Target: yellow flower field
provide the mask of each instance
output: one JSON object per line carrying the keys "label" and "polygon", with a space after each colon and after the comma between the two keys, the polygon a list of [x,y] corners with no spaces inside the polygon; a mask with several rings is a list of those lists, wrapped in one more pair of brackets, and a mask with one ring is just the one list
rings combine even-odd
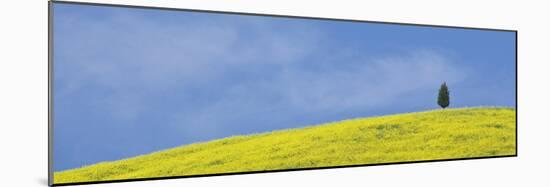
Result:
{"label": "yellow flower field", "polygon": [[207,142],[196,143],[122,160],[101,163],[54,173],[54,184],[95,181],[175,176],[182,176],[239,172],[290,169],[335,166],[413,161],[493,156],[515,155],[516,151],[516,122],[515,109],[490,107],[447,109],[365,118],[352,119],[301,128],[275,131],[257,134],[230,137]]}

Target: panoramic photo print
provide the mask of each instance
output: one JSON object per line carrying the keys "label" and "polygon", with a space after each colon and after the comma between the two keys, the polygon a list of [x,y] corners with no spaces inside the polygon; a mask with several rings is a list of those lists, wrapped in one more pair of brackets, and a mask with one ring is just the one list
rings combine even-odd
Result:
{"label": "panoramic photo print", "polygon": [[52,130],[52,160],[53,184],[67,184],[273,171],[476,158],[487,158],[516,155],[516,32],[490,29],[474,29],[304,18],[96,5],[55,2],[51,4],[51,42]]}

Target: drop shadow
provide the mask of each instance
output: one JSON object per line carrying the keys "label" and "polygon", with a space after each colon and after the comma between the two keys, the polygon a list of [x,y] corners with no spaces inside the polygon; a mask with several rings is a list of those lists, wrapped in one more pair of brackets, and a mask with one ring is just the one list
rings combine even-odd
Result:
{"label": "drop shadow", "polygon": [[48,179],[46,178],[39,178],[35,180],[38,184],[45,186],[49,186]]}

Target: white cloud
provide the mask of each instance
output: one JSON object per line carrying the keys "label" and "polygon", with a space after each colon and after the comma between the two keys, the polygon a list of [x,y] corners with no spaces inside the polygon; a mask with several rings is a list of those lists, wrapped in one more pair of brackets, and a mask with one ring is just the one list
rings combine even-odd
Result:
{"label": "white cloud", "polygon": [[[85,90],[87,85],[100,86],[113,92],[90,100],[98,106],[103,106],[110,109],[114,117],[131,120],[147,113],[145,100],[162,92],[176,88],[184,90],[191,85],[210,85],[222,81],[230,80],[235,71],[242,71],[242,74],[253,73],[261,73],[257,79],[240,84],[225,85],[219,94],[224,94],[225,99],[208,106],[195,106],[199,109],[192,116],[199,116],[192,122],[203,125],[217,125],[224,120],[223,112],[232,111],[227,115],[251,114],[265,106],[281,106],[304,112],[341,110],[360,107],[384,107],[384,103],[415,90],[437,87],[442,81],[457,82],[465,78],[466,71],[458,66],[450,59],[432,50],[420,50],[380,57],[358,56],[347,62],[336,62],[342,59],[349,59],[348,53],[356,53],[353,49],[319,45],[319,41],[326,39],[322,31],[306,25],[290,25],[284,28],[280,28],[265,22],[245,20],[239,21],[232,20],[204,22],[183,21],[179,24],[164,26],[142,17],[117,16],[110,22],[103,22],[91,25],[81,25],[71,19],[72,27],[80,27],[77,32],[63,36],[62,44],[71,47],[57,53],[61,54],[55,66],[64,66],[59,76],[62,80],[58,94],[64,96]],[[319,71],[310,71],[306,68],[314,65],[307,61],[307,57],[320,51],[332,51],[326,63],[351,63],[350,68],[325,68]],[[251,72],[254,67],[270,67],[273,71]],[[219,114],[217,118],[204,117],[208,114]],[[238,105],[238,111],[233,110]]]}
{"label": "white cloud", "polygon": [[338,110],[343,108],[358,107],[383,107],[384,103],[388,103],[407,93],[428,88],[436,88],[444,81],[452,83],[460,81],[464,79],[466,74],[466,70],[460,67],[442,55],[433,51],[425,50],[420,50],[389,57],[369,58],[356,59],[361,62],[351,62],[361,64],[352,69],[328,71],[321,74],[291,70],[286,72],[281,79],[279,83],[284,91],[284,95],[291,101],[292,105],[298,107],[307,107],[313,110],[327,110],[331,109]]}

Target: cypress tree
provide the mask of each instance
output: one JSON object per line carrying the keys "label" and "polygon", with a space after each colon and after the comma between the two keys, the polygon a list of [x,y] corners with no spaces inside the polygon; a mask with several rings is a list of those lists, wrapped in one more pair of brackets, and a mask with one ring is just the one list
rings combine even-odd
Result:
{"label": "cypress tree", "polygon": [[450,102],[449,95],[449,91],[447,86],[445,82],[441,85],[441,86],[439,90],[438,98],[437,102],[439,106],[443,108],[443,109],[449,106]]}

